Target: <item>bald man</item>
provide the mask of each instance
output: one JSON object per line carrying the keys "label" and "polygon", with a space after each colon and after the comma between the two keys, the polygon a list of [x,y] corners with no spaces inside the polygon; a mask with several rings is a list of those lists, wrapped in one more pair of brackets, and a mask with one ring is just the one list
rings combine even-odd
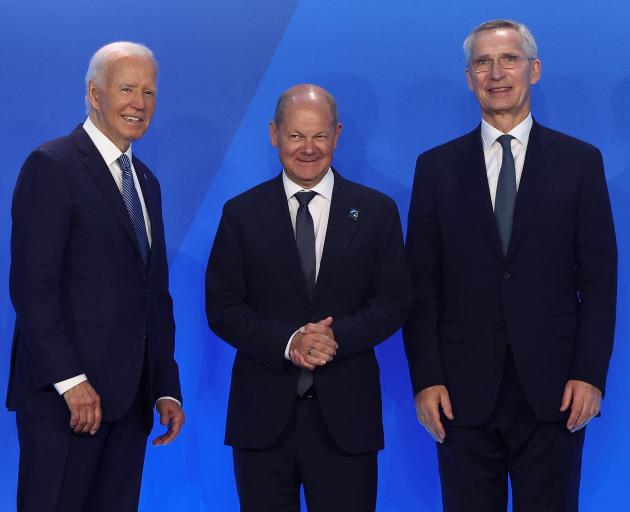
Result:
{"label": "bald man", "polygon": [[216,334],[237,349],[232,375],[225,442],[233,447],[234,469],[242,511],[300,510],[300,488],[303,484],[309,511],[365,512],[376,509],[377,453],[383,446],[379,369],[373,348],[400,328],[411,300],[399,217],[395,203],[383,194],[345,179],[330,165],[341,131],[334,99],[325,89],[312,85],[298,85],[281,94],[270,129],[271,144],[276,147],[284,170],[278,176],[226,202],[205,275],[208,324]]}

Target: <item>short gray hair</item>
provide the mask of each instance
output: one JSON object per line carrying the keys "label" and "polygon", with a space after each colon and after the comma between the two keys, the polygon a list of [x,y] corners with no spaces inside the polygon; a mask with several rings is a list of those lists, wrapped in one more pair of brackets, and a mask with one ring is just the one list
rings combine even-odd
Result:
{"label": "short gray hair", "polygon": [[[278,127],[284,120],[287,104],[295,95],[294,89],[301,86],[294,86],[281,94],[277,102],[274,115],[274,124]],[[326,90],[318,86],[312,86],[313,88],[317,88],[318,92],[322,93],[328,104],[330,110],[332,125],[336,126],[339,122],[338,110],[336,102],[333,96]],[[301,84],[307,86],[310,84]]]}
{"label": "short gray hair", "polygon": [[526,25],[516,21],[505,19],[495,19],[483,23],[474,28],[468,35],[464,41],[463,46],[467,66],[470,62],[471,54],[475,38],[482,32],[504,28],[516,30],[521,35],[522,41],[522,45],[527,57],[534,59],[538,59],[537,52],[537,44],[532,34]]}
{"label": "short gray hair", "polygon": [[91,105],[89,99],[89,85],[90,81],[100,85],[104,84],[103,83],[105,69],[110,62],[117,59],[132,56],[148,57],[153,61],[157,74],[158,68],[157,62],[152,51],[144,45],[139,43],[124,41],[118,41],[107,44],[96,51],[91,58],[88,67],[85,77],[86,95],[85,97],[86,111],[88,115],[91,110]]}

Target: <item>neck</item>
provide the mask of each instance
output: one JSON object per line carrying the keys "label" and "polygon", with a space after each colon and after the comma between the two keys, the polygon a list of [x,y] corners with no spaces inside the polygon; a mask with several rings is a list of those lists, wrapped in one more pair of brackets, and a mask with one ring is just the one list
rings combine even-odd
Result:
{"label": "neck", "polygon": [[483,119],[489,124],[503,133],[507,133],[526,119],[529,114],[529,109],[523,113],[516,115],[511,114],[493,113],[492,114],[484,112],[482,114]]}

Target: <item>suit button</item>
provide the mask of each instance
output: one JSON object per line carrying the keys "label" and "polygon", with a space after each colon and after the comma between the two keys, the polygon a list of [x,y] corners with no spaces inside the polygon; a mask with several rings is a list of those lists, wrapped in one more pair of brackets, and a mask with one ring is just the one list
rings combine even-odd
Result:
{"label": "suit button", "polygon": [[507,271],[502,274],[502,278],[505,280],[508,280],[511,276],[511,274]]}

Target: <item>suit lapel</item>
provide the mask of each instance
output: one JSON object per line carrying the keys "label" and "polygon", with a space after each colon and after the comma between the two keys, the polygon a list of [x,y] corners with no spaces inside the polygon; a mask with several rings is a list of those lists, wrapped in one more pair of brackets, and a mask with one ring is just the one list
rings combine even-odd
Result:
{"label": "suit lapel", "polygon": [[457,143],[458,151],[454,163],[455,171],[466,192],[473,209],[474,213],[479,220],[483,232],[498,258],[503,259],[503,255],[499,238],[488,185],[480,128],[478,128],[460,139]]}
{"label": "suit lapel", "polygon": [[531,130],[526,153],[523,170],[516,199],[511,238],[506,259],[510,261],[516,250],[529,221],[533,215],[543,193],[544,188],[548,182],[555,159],[555,154],[549,140],[545,136],[543,129],[538,123],[534,122]]}
{"label": "suit lapel", "polygon": [[310,301],[306,284],[301,268],[300,261],[289,211],[287,199],[282,180],[282,174],[268,182],[260,190],[263,201],[262,207],[257,213],[261,219],[266,238],[268,238],[275,252],[273,256],[277,258],[281,266],[285,269],[298,292],[306,302]]}
{"label": "suit lapel", "polygon": [[347,248],[354,236],[360,221],[360,217],[355,220],[349,215],[352,209],[359,209],[360,190],[344,179],[335,171],[335,178],[325,239],[319,272],[313,295],[313,301],[321,294],[334,274],[334,269],[339,267],[335,263],[344,256]]}
{"label": "suit lapel", "polygon": [[83,163],[101,191],[105,201],[112,211],[122,224],[137,252],[139,260],[142,266],[141,254],[138,247],[138,242],[121,194],[113,178],[109,169],[95,146],[83,128],[80,126],[72,132],[72,136],[78,149],[84,156]]}
{"label": "suit lapel", "polygon": [[[160,238],[162,231],[154,228],[160,220],[160,212],[158,198],[154,192],[157,188],[150,186],[150,178],[145,169],[145,166],[134,157],[133,162],[134,167],[142,193],[148,216],[150,225],[151,241],[151,247],[157,246],[161,242]],[[149,271],[153,258],[153,251],[149,251]]]}

